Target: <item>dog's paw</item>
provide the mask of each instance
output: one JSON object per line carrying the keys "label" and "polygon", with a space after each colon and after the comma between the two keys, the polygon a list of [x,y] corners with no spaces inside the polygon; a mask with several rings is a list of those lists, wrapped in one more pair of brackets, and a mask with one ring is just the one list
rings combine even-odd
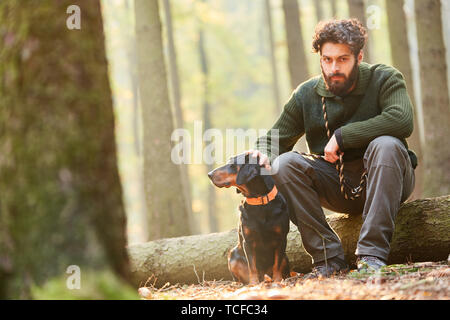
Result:
{"label": "dog's paw", "polygon": [[265,274],[264,275],[264,281],[265,283],[269,283],[273,282],[273,280],[269,275]]}

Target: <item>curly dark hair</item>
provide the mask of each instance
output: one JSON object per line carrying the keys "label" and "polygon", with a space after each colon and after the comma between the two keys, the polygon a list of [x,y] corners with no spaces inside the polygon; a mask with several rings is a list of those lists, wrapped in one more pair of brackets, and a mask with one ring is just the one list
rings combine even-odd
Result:
{"label": "curly dark hair", "polygon": [[341,43],[349,45],[354,55],[358,55],[365,45],[367,38],[367,31],[358,19],[348,19],[344,20],[338,20],[322,21],[316,26],[312,44],[314,54],[315,53],[321,53],[321,49],[324,43],[328,42],[337,43]]}

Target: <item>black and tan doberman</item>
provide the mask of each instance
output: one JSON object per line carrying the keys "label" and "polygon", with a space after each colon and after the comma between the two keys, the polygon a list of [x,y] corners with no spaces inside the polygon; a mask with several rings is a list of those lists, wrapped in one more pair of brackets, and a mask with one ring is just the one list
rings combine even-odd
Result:
{"label": "black and tan doberman", "polygon": [[238,236],[238,244],[228,253],[228,267],[234,279],[244,283],[256,284],[264,279],[264,275],[270,276],[273,281],[279,281],[289,276],[289,262],[285,252],[287,241],[287,234],[289,230],[289,216],[285,199],[277,189],[272,177],[268,174],[261,174],[261,170],[265,170],[258,165],[258,160],[247,155],[241,154],[230,159],[227,164],[212,171],[207,174],[216,187],[236,187],[238,193],[242,193],[246,198],[239,207],[240,213]]}

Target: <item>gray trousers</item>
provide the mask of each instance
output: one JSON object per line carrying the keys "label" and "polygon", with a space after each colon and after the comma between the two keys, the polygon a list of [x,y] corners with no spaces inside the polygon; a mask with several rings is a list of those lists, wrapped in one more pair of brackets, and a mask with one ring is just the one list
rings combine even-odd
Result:
{"label": "gray trousers", "polygon": [[405,201],[413,191],[415,180],[414,172],[406,149],[400,140],[391,136],[380,136],[372,141],[368,146],[363,158],[349,162],[344,162],[344,175],[347,181],[354,187],[358,185],[364,168],[368,169],[368,179],[366,188],[361,197],[354,200],[346,200],[340,191],[339,177],[335,165],[323,160],[303,156],[295,152],[289,152],[282,154],[273,161],[273,176],[277,187],[285,197],[288,203],[291,218],[296,224],[300,232],[305,250],[311,255],[314,263],[325,260],[324,247],[325,243],[327,259],[337,256],[344,259],[344,252],[339,238],[326,221],[322,207],[336,212],[352,214],[362,214],[363,223],[360,232],[355,255],[372,255],[387,261],[390,249],[390,243],[394,229],[394,222],[401,203]]}

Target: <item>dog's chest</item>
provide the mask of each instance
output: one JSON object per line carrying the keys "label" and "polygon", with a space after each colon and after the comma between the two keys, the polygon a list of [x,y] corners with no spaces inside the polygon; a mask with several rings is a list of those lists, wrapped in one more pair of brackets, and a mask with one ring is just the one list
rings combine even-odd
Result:
{"label": "dog's chest", "polygon": [[273,231],[274,227],[284,224],[284,220],[288,220],[288,216],[286,212],[283,212],[286,206],[282,206],[282,201],[276,201],[276,203],[273,203],[269,206],[253,206],[249,208],[246,208],[243,206],[240,207],[242,224],[246,227],[255,232],[258,232],[264,234]]}

